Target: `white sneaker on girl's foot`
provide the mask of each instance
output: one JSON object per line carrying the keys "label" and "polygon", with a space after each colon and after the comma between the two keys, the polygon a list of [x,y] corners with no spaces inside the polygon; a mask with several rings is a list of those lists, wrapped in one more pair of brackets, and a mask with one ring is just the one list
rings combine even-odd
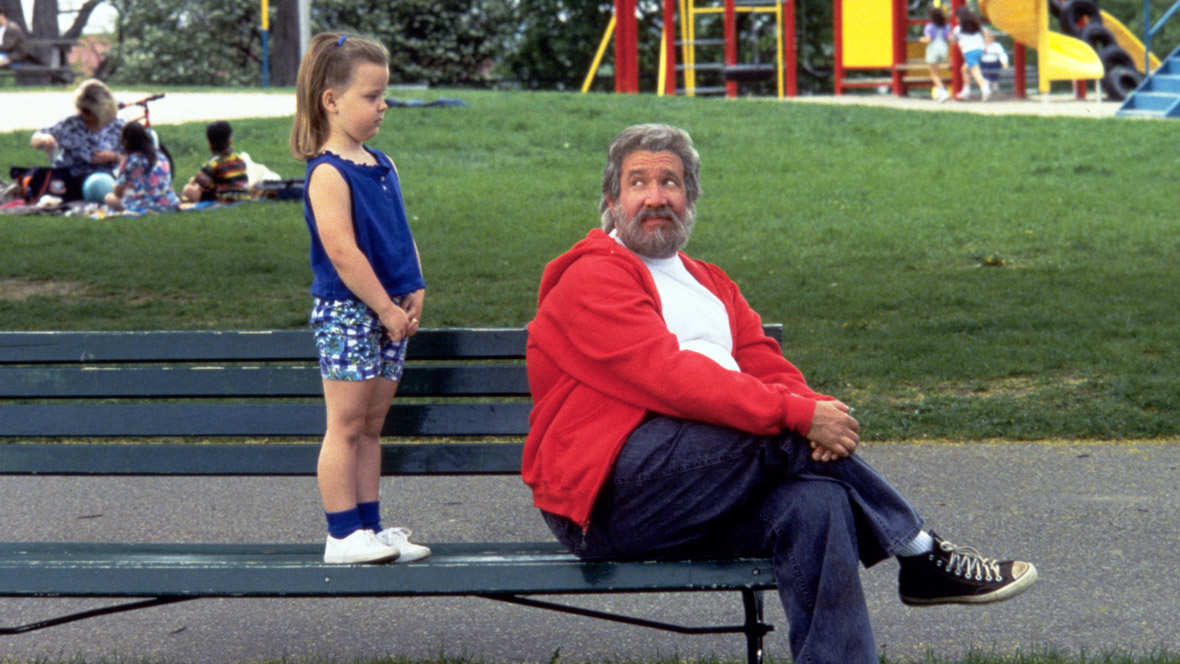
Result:
{"label": "white sneaker on girl's foot", "polygon": [[378,563],[391,561],[399,557],[400,552],[397,547],[388,545],[379,541],[371,530],[362,530],[354,532],[347,537],[341,538],[327,537],[324,559],[325,563],[334,564]]}
{"label": "white sneaker on girl's foot", "polygon": [[431,551],[428,547],[412,543],[408,539],[412,533],[409,529],[402,527],[390,527],[376,534],[376,538],[379,543],[396,548],[401,552],[397,562],[410,562],[422,559],[431,555]]}

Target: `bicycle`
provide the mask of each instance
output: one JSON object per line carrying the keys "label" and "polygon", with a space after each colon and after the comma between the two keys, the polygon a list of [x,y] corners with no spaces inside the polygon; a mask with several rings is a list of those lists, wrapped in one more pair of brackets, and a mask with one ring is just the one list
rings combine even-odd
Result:
{"label": "bicycle", "polygon": [[166,94],[158,93],[133,102],[121,102],[117,105],[119,110],[138,106],[143,109],[142,115],[127,120],[127,122],[137,121],[141,123],[152,138],[156,147],[164,156],[168,163],[169,172],[176,178],[175,161],[167,148],[160,139],[157,132],[151,126],[149,103],[163,98]]}

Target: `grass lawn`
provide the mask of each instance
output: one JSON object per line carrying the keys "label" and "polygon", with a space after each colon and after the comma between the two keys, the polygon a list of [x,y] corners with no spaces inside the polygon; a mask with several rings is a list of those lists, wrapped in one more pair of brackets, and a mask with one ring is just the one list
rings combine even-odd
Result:
{"label": "grass lawn", "polygon": [[[681,125],[692,134],[702,155],[703,195],[689,252],[724,267],[767,321],[787,323],[785,350],[816,388],[854,403],[866,439],[1176,438],[1180,433],[1180,296],[1176,124],[1160,121],[984,116],[770,102],[539,93],[415,91],[402,96],[463,98],[469,108],[390,109],[376,144],[397,161],[428,284],[425,326],[520,326],[531,318],[543,265],[595,226],[605,148],[614,134],[629,123],[657,121]],[[0,217],[0,329],[69,329],[291,328],[304,326],[309,306],[306,232],[298,203],[255,203],[224,210],[136,219]],[[303,166],[285,154],[289,120],[234,121],[236,144],[284,176],[301,176]],[[185,180],[206,157],[202,124],[160,127]],[[43,164],[44,156],[28,148],[28,132],[0,134],[0,164]]]}

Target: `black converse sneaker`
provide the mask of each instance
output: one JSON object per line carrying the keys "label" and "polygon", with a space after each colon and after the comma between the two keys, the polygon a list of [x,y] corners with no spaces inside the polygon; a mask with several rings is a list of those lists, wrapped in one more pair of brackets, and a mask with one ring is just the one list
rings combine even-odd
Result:
{"label": "black converse sneaker", "polygon": [[900,557],[899,590],[901,601],[906,605],[917,606],[951,603],[987,603],[1008,599],[1026,590],[1037,578],[1036,568],[1030,563],[1015,561],[1001,561],[983,556],[973,548],[956,546],[930,532],[935,544],[930,552],[916,556]]}

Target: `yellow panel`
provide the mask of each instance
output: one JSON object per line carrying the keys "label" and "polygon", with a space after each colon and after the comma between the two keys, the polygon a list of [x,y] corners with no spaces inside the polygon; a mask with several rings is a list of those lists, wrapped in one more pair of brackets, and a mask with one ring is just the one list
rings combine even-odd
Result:
{"label": "yellow panel", "polygon": [[1104,74],[1103,66],[1096,52],[1087,44],[1075,38],[1048,30],[1048,7],[1044,0],[981,0],[980,5],[981,12],[995,27],[1010,35],[1017,41],[1038,50],[1038,62],[1039,88],[1042,93],[1049,93],[1051,81],[1062,80],[1101,79]]}
{"label": "yellow panel", "polygon": [[892,67],[892,38],[893,26],[892,9],[890,0],[837,0],[842,2],[843,66],[872,68]]}

